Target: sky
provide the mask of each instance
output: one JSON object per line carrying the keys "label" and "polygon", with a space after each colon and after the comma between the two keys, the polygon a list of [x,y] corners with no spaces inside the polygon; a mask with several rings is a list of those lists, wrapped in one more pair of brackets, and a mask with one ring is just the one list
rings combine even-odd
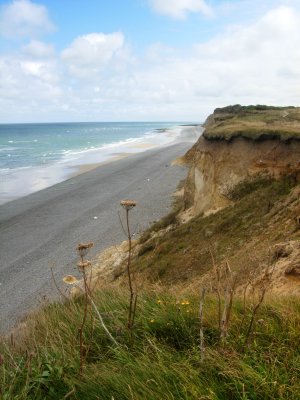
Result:
{"label": "sky", "polygon": [[202,122],[215,108],[233,104],[300,105],[300,0],[108,0],[0,0],[0,123],[95,121],[175,121]]}

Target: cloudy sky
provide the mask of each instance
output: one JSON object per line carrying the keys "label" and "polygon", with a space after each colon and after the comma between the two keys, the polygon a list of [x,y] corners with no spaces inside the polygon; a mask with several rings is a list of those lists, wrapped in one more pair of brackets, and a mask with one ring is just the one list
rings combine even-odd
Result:
{"label": "cloudy sky", "polygon": [[239,103],[248,104],[300,105],[300,0],[75,0],[0,0],[0,123],[14,122],[95,121],[202,121],[216,107]]}

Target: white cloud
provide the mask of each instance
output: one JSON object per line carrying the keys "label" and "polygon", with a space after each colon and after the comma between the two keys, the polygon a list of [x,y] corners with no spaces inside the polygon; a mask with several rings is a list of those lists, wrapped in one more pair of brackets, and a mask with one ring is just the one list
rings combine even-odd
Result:
{"label": "white cloud", "polygon": [[[11,57],[0,57],[0,121],[10,120],[13,122],[31,120],[39,120],[45,109],[46,115],[53,106],[57,108],[63,94],[60,81],[56,61],[30,61],[21,57]],[[47,114],[45,118],[47,121]]]}
{"label": "white cloud", "polygon": [[40,41],[34,40],[31,41],[31,42],[26,45],[22,48],[24,54],[28,56],[28,57],[37,58],[46,58],[53,57],[55,53],[54,47],[52,44],[48,44]]}
{"label": "white cloud", "polygon": [[29,0],[14,0],[12,3],[2,6],[0,16],[0,33],[5,36],[10,37],[35,37],[45,32],[53,31],[54,25],[51,21],[48,15],[47,8],[41,4],[34,3]]}
{"label": "white cloud", "polygon": [[[203,44],[196,46],[184,57],[178,52],[159,46],[152,47],[145,60],[141,60],[131,71],[121,75],[113,76],[97,85],[102,89],[93,93],[93,99],[101,101],[102,109],[120,119],[130,115],[135,118],[180,119],[184,120],[201,119],[215,107],[236,103],[249,104],[261,103],[283,105],[288,104],[295,105],[299,104],[300,82],[300,49],[298,45],[300,34],[300,14],[288,7],[279,7],[271,11],[255,22],[246,26],[235,26]],[[110,108],[111,104],[118,104],[115,115]]]}
{"label": "white cloud", "polygon": [[[206,77],[206,82],[212,82],[220,78],[220,95],[224,95],[222,87],[227,87],[227,95],[231,94],[243,98],[249,98],[253,102],[282,103],[283,98],[287,101],[295,104],[298,99],[297,93],[300,83],[300,49],[297,43],[300,33],[300,15],[291,8],[285,7],[280,7],[269,12],[254,24],[245,27],[239,26],[234,27],[221,36],[216,37],[204,44],[199,45],[197,49],[197,58],[202,61],[201,71]],[[293,84],[287,79],[287,75],[294,78]]]}
{"label": "white cloud", "polygon": [[146,49],[144,57],[140,57],[132,61],[132,55],[128,50],[128,45],[122,33],[95,33],[78,37],[62,53],[60,57],[51,51],[47,44],[40,42],[31,42],[23,48],[21,53],[0,58],[0,120],[24,120],[40,118],[46,120],[151,120],[190,120],[201,121],[213,108],[230,104],[252,104],[299,105],[300,81],[300,48],[297,41],[300,36],[300,14],[293,7],[277,7],[255,21],[246,25],[230,26],[220,34],[209,40],[186,50],[184,56],[180,50],[157,43]]}
{"label": "white cloud", "polygon": [[207,4],[205,0],[149,0],[151,5],[155,12],[165,15],[169,16],[176,19],[185,19],[188,13],[201,13],[207,16],[212,16],[213,12],[212,8]]}
{"label": "white cloud", "polygon": [[124,50],[124,37],[122,33],[117,32],[109,34],[99,33],[93,33],[81,36],[75,39],[68,48],[64,49],[61,56],[73,75],[81,77],[85,76],[89,76],[94,73],[98,73],[101,69],[115,58],[122,55],[122,50]]}

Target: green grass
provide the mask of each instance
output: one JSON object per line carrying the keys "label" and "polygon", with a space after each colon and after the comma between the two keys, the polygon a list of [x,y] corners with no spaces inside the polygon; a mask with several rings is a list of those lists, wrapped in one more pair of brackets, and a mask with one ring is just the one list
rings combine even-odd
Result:
{"label": "green grass", "polygon": [[236,300],[227,343],[222,347],[218,340],[216,301],[212,295],[206,299],[204,310],[204,332],[206,344],[206,359],[201,363],[199,345],[198,296],[193,293],[175,293],[164,288],[147,289],[140,298],[133,344],[125,327],[128,294],[125,289],[110,288],[97,293],[96,300],[98,307],[104,314],[106,323],[120,344],[120,348],[113,348],[100,327],[95,325],[92,336],[90,320],[85,329],[85,342],[89,349],[82,377],[78,375],[79,362],[77,332],[82,316],[82,305],[80,300],[73,302],[48,306],[35,317],[35,326],[30,328],[23,342],[14,346],[2,344],[1,349],[4,359],[0,376],[1,399],[62,399],[69,393],[68,399],[116,399],[120,400],[135,399],[141,400],[182,399],[251,399],[256,400],[281,399],[298,400],[300,395],[300,307],[297,299],[267,302],[260,310],[258,318],[264,322],[255,325],[255,332],[248,347],[243,348],[243,342],[250,315],[250,306],[244,317],[241,304]]}
{"label": "green grass", "polygon": [[[122,284],[113,284],[94,293],[94,300],[110,331],[119,344],[117,348],[113,345],[95,318],[89,314],[83,333],[86,356],[82,376],[79,375],[79,339],[78,332],[83,316],[83,299],[48,305],[27,320],[16,336],[0,341],[0,400],[40,400],[44,399],[103,400],[178,400],[239,400],[300,400],[300,304],[298,298],[268,298],[259,310],[249,342],[245,347],[245,337],[253,311],[252,297],[247,300],[246,313],[241,301],[235,298],[228,337],[225,344],[221,344],[219,338],[217,303],[215,293],[210,293],[205,300],[204,313],[205,361],[201,360],[199,345],[199,286],[194,283],[188,290],[182,283],[186,278],[190,282],[210,270],[212,265],[209,247],[213,249],[216,262],[227,260],[234,271],[241,271],[240,278],[245,280],[247,269],[258,268],[258,262],[268,261],[270,244],[279,240],[299,238],[300,232],[292,229],[295,200],[285,205],[296,183],[289,176],[278,180],[260,178],[241,183],[230,194],[234,204],[209,217],[198,216],[185,224],[177,226],[177,211],[147,232],[142,242],[142,247],[133,264],[143,275],[155,281],[160,280],[162,284],[145,284],[139,294],[133,341],[126,327],[129,292]],[[152,238],[152,234],[171,221],[175,228],[158,239]],[[180,281],[180,286],[161,285]]]}
{"label": "green grass", "polygon": [[[242,276],[245,280],[246,273],[257,267],[257,261],[253,256],[254,249],[248,247],[250,242],[256,242],[265,248],[259,250],[260,263],[267,262],[269,248],[272,243],[298,236],[298,232],[290,233],[294,228],[293,211],[280,206],[281,202],[286,198],[296,183],[291,177],[284,177],[280,180],[259,177],[240,183],[227,195],[235,202],[230,206],[225,208],[216,213],[206,217],[199,215],[188,222],[179,226],[159,237],[151,237],[151,228],[147,233],[146,239],[142,237],[142,246],[138,255],[134,260],[136,270],[141,271],[154,281],[159,280],[165,283],[171,284],[188,280],[201,276],[211,269],[211,258],[210,249],[213,249],[217,262],[228,259],[233,270],[242,270]],[[277,207],[283,211],[276,214],[282,221],[278,221],[278,227],[273,227],[274,213]]]}
{"label": "green grass", "polygon": [[272,139],[277,138],[281,140],[286,141],[293,139],[300,140],[300,108],[292,107],[250,106],[245,106],[235,105],[216,109],[213,115],[209,117],[205,125],[205,130],[203,136],[208,139],[220,139],[231,140],[236,137],[242,137],[254,140],[262,140],[268,138]]}

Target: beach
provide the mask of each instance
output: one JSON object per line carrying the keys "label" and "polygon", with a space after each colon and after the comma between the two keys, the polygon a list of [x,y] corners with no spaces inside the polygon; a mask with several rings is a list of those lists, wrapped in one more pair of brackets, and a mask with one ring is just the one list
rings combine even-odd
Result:
{"label": "beach", "polygon": [[122,122],[114,123],[86,123],[12,124],[0,124],[0,205],[43,189],[61,182],[71,177],[94,168],[105,163],[147,150],[170,145],[179,141],[188,141],[195,142],[201,133],[201,126],[195,126],[177,125],[173,123],[142,122]]}
{"label": "beach", "polygon": [[0,262],[0,332],[6,332],[29,311],[33,310],[43,302],[56,299],[60,296],[51,277],[51,268],[60,287],[64,275],[77,273],[76,264],[78,258],[75,250],[78,243],[91,241],[95,243],[91,256],[110,246],[126,240],[120,224],[119,217],[123,211],[119,204],[122,199],[134,199],[138,204],[132,212],[132,231],[136,235],[169,211],[172,200],[171,194],[175,191],[178,184],[186,175],[186,168],[171,165],[172,161],[183,154],[191,147],[191,143],[183,141],[169,146],[151,149],[98,166],[93,164],[87,171],[55,185],[0,206]]}

